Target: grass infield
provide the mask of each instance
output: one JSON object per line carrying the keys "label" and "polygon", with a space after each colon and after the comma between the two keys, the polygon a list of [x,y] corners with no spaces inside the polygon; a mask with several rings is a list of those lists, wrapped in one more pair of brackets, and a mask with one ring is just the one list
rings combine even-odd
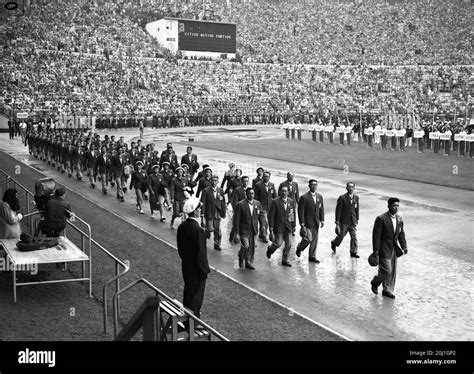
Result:
{"label": "grass infield", "polygon": [[[287,161],[296,161],[305,164],[367,174],[407,180],[470,190],[474,190],[474,160],[457,156],[457,152],[452,152],[448,157],[441,154],[433,154],[433,150],[425,150],[420,155],[416,150],[416,144],[402,152],[380,149],[380,145],[376,145],[370,150],[365,143],[354,143],[350,146],[336,144],[340,140],[336,138],[334,144],[312,142],[312,139],[292,140],[285,139],[283,133],[281,138],[242,138],[236,137],[205,138],[198,138],[190,145],[235,153],[244,153],[258,157]],[[309,137],[306,132],[304,136]]]}

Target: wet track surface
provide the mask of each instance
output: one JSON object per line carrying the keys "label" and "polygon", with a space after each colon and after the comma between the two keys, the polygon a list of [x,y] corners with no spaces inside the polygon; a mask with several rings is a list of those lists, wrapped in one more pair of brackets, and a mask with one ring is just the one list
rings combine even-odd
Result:
{"label": "wet track surface", "polygon": [[[231,208],[222,224],[223,237],[221,253],[212,249],[212,238],[208,242],[209,261],[213,267],[235,280],[288,307],[288,313],[297,312],[353,340],[474,340],[474,263],[473,249],[474,207],[473,192],[353,173],[346,175],[338,171],[294,163],[263,159],[194,147],[200,162],[207,162],[221,179],[230,160],[247,175],[254,179],[256,167],[263,166],[272,172],[271,180],[276,186],[285,179],[287,170],[293,171],[301,193],[307,192],[307,180],[314,176],[320,181],[318,190],[324,197],[326,225],[321,229],[317,253],[320,264],[309,263],[306,249],[298,259],[295,255],[295,245],[300,239],[297,232],[290,256],[291,268],[281,266],[281,249],[277,250],[269,261],[265,255],[267,245],[258,239],[255,260],[256,271],[240,269],[237,263],[238,246],[228,242]],[[401,213],[404,217],[409,253],[399,259],[395,301],[371,293],[369,282],[376,273],[376,269],[368,265],[367,258],[371,251],[372,226],[376,216],[386,211],[386,201],[389,196],[398,196],[401,200]],[[84,195],[92,201],[124,217],[135,224],[174,245],[176,230],[169,230],[170,213],[166,211],[167,223],[150,220],[146,206],[146,215],[139,215],[134,208],[134,196],[127,193],[125,205],[117,202],[113,193],[103,197],[99,190],[90,189],[87,182],[79,182],[57,173],[44,163],[30,157],[25,148],[5,144],[2,136],[2,149]],[[334,255],[329,243],[334,237],[334,211],[337,197],[345,191],[344,186],[349,179],[356,182],[356,192],[360,197],[360,221],[358,226],[359,260],[349,257],[349,235],[345,239]],[[172,141],[178,156],[184,155],[188,134],[163,136],[151,135],[143,142],[154,141],[160,152],[167,141]],[[258,138],[259,134],[242,133],[231,134],[206,134],[210,137],[230,136]],[[136,132],[120,132],[127,139],[136,136]],[[276,136],[269,131],[268,136]]]}

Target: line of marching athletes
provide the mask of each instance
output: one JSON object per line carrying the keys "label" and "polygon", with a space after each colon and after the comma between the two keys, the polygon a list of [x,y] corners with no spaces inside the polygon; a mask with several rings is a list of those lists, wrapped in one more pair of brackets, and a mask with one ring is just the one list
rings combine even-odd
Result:
{"label": "line of marching athletes", "polygon": [[[303,250],[309,246],[308,261],[318,263],[316,252],[319,228],[324,226],[324,208],[323,197],[316,192],[317,180],[310,180],[308,194],[310,203],[302,205],[307,199],[300,198],[298,185],[294,180],[293,173],[288,172],[286,180],[277,187],[270,181],[271,173],[262,167],[257,168],[257,176],[250,181],[250,177],[242,174],[242,170],[235,167],[235,163],[230,163],[222,181],[212,171],[208,164],[203,164],[201,172],[197,156],[189,145],[180,163],[171,143],[160,154],[153,143],[143,145],[141,139],[129,144],[119,137],[105,135],[102,140],[100,135],[77,129],[65,130],[29,131],[25,141],[31,154],[72,178],[74,174],[80,182],[86,174],[92,189],[100,182],[104,196],[114,187],[118,201],[124,202],[124,194],[133,190],[135,194],[137,211],[143,215],[145,200],[149,205],[152,219],[158,211],[160,221],[165,222],[164,208],[172,210],[170,229],[174,228],[175,221],[185,219],[183,211],[184,203],[193,194],[202,201],[201,222],[208,239],[213,235],[214,249],[220,251],[222,238],[220,222],[226,218],[228,205],[232,206],[233,215],[229,242],[242,245],[238,253],[239,266],[254,270],[253,262],[256,236],[264,243],[273,242],[268,246],[266,254],[268,258],[283,244],[282,265],[291,266],[288,257],[294,240],[297,217],[301,227],[301,241],[296,247],[296,254],[299,258]],[[357,240],[354,232],[348,229],[331,243],[331,248],[335,252],[335,242],[339,245],[346,233],[351,232],[351,257],[357,257]],[[356,226],[358,217],[358,197],[349,204],[353,216],[357,213],[357,217],[352,219]]]}

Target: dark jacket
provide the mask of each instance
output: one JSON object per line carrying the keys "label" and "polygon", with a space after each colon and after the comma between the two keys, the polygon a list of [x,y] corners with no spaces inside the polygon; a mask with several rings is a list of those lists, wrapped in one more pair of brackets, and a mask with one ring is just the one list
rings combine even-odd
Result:
{"label": "dark jacket", "polygon": [[54,226],[61,226],[66,225],[66,220],[71,217],[71,214],[69,213],[71,210],[70,204],[61,198],[61,199],[52,198],[48,202],[46,206],[45,215],[45,222]]}
{"label": "dark jacket", "polygon": [[351,224],[357,225],[359,218],[359,197],[354,194],[352,204],[348,193],[342,195],[338,197],[335,213],[335,222],[338,223],[347,225]]}
{"label": "dark jacket", "polygon": [[297,202],[299,201],[299,196],[300,198],[299,192],[299,188],[298,183],[297,183],[293,181],[291,183],[287,180],[286,180],[281,183],[280,184],[278,190],[278,195],[280,195],[281,188],[285,186],[288,187],[289,195],[290,198]]}
{"label": "dark jacket", "polygon": [[[101,155],[97,156],[96,163],[96,170],[97,170],[99,174],[104,174],[108,172],[109,170],[110,165],[110,161],[107,155],[105,154],[106,155],[99,154]],[[105,155],[105,160],[104,158]]]}
{"label": "dark jacket", "polygon": [[231,201],[231,205],[234,211],[235,211],[237,203],[245,199],[246,197],[246,193],[244,188],[242,187],[244,186],[239,186],[241,187],[238,187],[233,191]]}
{"label": "dark jacket", "polygon": [[212,187],[208,187],[202,190],[201,202],[202,202],[201,216],[205,217],[207,220],[211,220],[215,217],[217,212],[221,218],[225,218],[226,214],[226,205],[224,193],[222,189],[216,186],[217,196],[217,200],[214,196],[214,193]]}
{"label": "dark jacket", "polygon": [[197,155],[193,154],[191,154],[191,162],[189,159],[188,154],[184,155],[183,155],[181,159],[181,165],[185,164],[188,165],[188,168],[190,175],[194,175],[197,171],[199,168],[199,164],[197,160]]}
{"label": "dark jacket", "polygon": [[324,204],[322,195],[316,192],[316,205],[309,191],[301,196],[298,205],[298,217],[300,224],[304,224],[308,228],[312,228],[319,227],[321,221],[324,221]]}
{"label": "dark jacket", "polygon": [[282,198],[278,197],[272,201],[268,213],[268,217],[269,227],[272,228],[274,233],[280,233],[291,232],[295,229],[296,225],[296,205],[294,200],[290,198],[287,199],[287,207],[285,211],[285,206]]}
{"label": "dark jacket", "polygon": [[244,235],[249,236],[258,234],[258,217],[263,214],[262,209],[260,202],[254,199],[253,202],[254,206],[253,210],[253,214],[251,216],[249,204],[246,198],[237,204],[236,207],[233,218],[233,224],[236,232],[240,235]]}
{"label": "dark jacket", "polygon": [[394,233],[392,221],[388,212],[386,212],[376,218],[373,229],[372,239],[373,245],[373,252],[377,252],[380,258],[391,258],[394,250],[397,252],[397,256],[403,255],[402,250],[407,249],[407,244],[403,227],[403,220],[400,215],[396,215],[396,229]]}
{"label": "dark jacket", "polygon": [[257,183],[254,188],[255,192],[255,199],[259,201],[262,205],[263,210],[268,211],[270,204],[273,199],[277,198],[277,192],[273,183],[269,182],[268,183],[268,192],[263,181],[258,183]]}
{"label": "dark jacket", "polygon": [[146,191],[146,190],[148,186],[147,179],[147,175],[146,171],[142,169],[141,171],[135,170],[132,174],[132,176],[130,185],[130,189],[134,188],[138,190]]}
{"label": "dark jacket", "polygon": [[189,218],[178,226],[177,235],[177,241],[178,253],[182,261],[182,273],[185,280],[201,279],[206,279],[210,270],[207,257],[206,238],[205,231],[200,226],[198,222],[195,219]]}
{"label": "dark jacket", "polygon": [[199,197],[202,190],[208,187],[210,187],[211,183],[211,178],[209,179],[202,177],[198,182],[198,186],[196,194],[196,197]]}

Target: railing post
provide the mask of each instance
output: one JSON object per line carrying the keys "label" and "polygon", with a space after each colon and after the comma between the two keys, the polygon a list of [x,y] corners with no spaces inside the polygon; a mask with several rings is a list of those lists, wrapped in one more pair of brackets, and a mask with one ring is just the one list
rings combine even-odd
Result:
{"label": "railing post", "polygon": [[[81,234],[81,240],[82,250],[85,254],[85,238],[83,234]],[[82,261],[82,278],[85,278],[85,261]],[[83,285],[85,285],[85,279],[83,282]],[[89,277],[91,276],[89,273]]]}
{"label": "railing post", "polygon": [[[117,315],[119,319],[120,317],[120,295],[117,296],[117,301],[116,305],[117,309]],[[117,294],[120,290],[120,281],[118,277],[116,280],[116,292]],[[120,264],[116,262],[116,274],[114,275],[118,276],[120,269]]]}
{"label": "railing post", "polygon": [[154,332],[155,322],[154,320],[155,316],[155,312],[152,308],[148,306],[145,310],[143,314],[142,320],[143,336],[143,341],[154,341],[155,331]]}

